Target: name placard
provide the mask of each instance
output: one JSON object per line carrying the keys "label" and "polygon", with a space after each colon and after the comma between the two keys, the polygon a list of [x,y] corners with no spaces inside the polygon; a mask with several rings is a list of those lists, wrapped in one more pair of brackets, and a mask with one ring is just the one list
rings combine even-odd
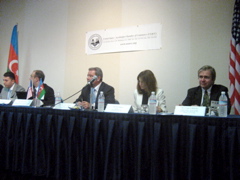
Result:
{"label": "name placard", "polygon": [[0,104],[8,104],[12,101],[11,100],[7,99],[0,99]]}
{"label": "name placard", "polygon": [[108,112],[121,113],[133,113],[133,109],[131,105],[126,105],[120,104],[122,105],[118,104],[107,104],[107,106],[104,112]]}
{"label": "name placard", "polygon": [[56,105],[55,104],[54,109],[60,109],[69,110],[71,109],[68,109],[72,107],[76,105],[72,103],[60,103]]}
{"label": "name placard", "polygon": [[21,99],[15,99],[12,105],[13,106],[30,106],[33,100]]}
{"label": "name placard", "polygon": [[201,106],[176,106],[174,111],[174,115],[184,115],[199,116],[205,116],[206,108],[207,107]]}

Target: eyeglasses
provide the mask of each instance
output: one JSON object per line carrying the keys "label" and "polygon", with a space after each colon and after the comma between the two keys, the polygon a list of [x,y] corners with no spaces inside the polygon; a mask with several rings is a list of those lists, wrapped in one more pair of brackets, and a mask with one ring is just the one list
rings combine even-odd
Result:
{"label": "eyeglasses", "polygon": [[86,76],[91,78],[95,76],[96,75],[88,75]]}

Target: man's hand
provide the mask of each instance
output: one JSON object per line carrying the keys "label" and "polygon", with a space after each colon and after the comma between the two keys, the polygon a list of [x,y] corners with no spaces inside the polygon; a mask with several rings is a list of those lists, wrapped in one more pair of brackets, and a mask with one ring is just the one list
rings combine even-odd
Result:
{"label": "man's hand", "polygon": [[85,109],[89,109],[90,107],[90,103],[86,101],[82,101],[84,102],[81,102],[81,106]]}

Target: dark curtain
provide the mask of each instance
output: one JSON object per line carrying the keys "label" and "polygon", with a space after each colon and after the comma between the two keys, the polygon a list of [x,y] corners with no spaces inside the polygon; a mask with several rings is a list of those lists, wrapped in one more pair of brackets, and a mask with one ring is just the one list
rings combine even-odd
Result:
{"label": "dark curtain", "polygon": [[134,180],[185,179],[203,180],[210,179],[240,179],[240,125],[239,116],[234,116],[226,118],[210,117],[203,117],[164,115],[128,114],[104,113],[74,110],[57,110],[45,108],[33,108],[0,106],[0,179],[78,179],[82,180],[109,179]]}

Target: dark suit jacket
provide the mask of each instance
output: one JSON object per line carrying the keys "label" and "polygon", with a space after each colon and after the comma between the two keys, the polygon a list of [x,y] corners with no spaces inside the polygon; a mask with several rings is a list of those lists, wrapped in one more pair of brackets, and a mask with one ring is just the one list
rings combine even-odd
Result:
{"label": "dark suit jacket", "polygon": [[0,94],[1,92],[1,91],[3,87],[0,83]]}
{"label": "dark suit jacket", "polygon": [[44,83],[44,88],[46,92],[45,97],[44,95],[44,100],[42,100],[43,104],[43,106],[53,106],[55,104],[55,100],[54,91],[51,87]]}
{"label": "dark suit jacket", "polygon": [[[199,87],[190,88],[188,91],[187,96],[183,102],[182,101],[182,105],[188,106],[195,105],[196,105],[200,106],[201,104],[202,94],[202,90],[201,86],[197,86]],[[212,87],[210,97],[210,102],[211,100],[215,101],[219,101],[219,97],[221,96],[221,92],[224,91],[225,91],[226,95],[228,99],[228,114],[229,114],[231,109],[231,105],[228,93],[228,88],[224,86],[220,85],[218,85],[214,84]]]}
{"label": "dark suit jacket", "polygon": [[[105,98],[105,108],[108,103],[115,104],[115,100],[114,89],[113,87],[103,82],[102,83],[99,88],[96,99],[95,103],[95,107],[97,110],[98,106],[98,97],[100,93],[100,91],[103,91]],[[75,103],[79,101],[85,101],[90,102],[90,94],[91,86],[89,85],[86,86],[82,89],[82,90],[81,94],[78,99],[77,98],[75,102],[73,103]]]}
{"label": "dark suit jacket", "polygon": [[[55,100],[54,91],[51,87],[44,83],[43,86],[44,84],[44,88],[46,92],[45,96],[44,94],[44,99],[40,101],[44,102],[43,103],[42,107],[43,106],[53,106],[55,104]],[[33,97],[29,98],[29,99],[33,99],[31,98]]]}

